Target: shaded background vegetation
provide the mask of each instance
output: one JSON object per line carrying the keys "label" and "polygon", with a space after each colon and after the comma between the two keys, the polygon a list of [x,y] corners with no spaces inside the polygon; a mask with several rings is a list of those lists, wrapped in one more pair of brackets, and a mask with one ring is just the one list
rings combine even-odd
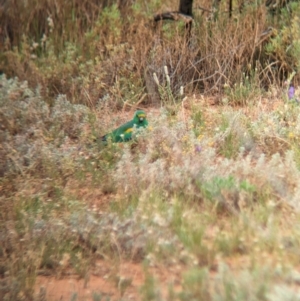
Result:
{"label": "shaded background vegetation", "polygon": [[[66,94],[72,102],[87,104],[93,106],[103,99],[109,100],[110,105],[117,108],[123,106],[125,102],[132,104],[141,102],[158,103],[160,97],[152,77],[155,71],[159,80],[164,83],[163,66],[168,66],[172,92],[177,95],[182,85],[186,92],[207,93],[222,92],[225,84],[231,87],[236,83],[245,83],[259,89],[267,89],[272,84],[280,85],[294,71],[298,71],[300,54],[299,19],[299,1],[233,1],[231,19],[228,10],[228,1],[193,1],[194,22],[191,37],[188,43],[185,34],[185,24],[181,22],[160,22],[156,27],[153,22],[153,13],[166,10],[178,10],[178,1],[162,1],[125,0],[56,1],[52,0],[28,1],[1,1],[0,12],[0,26],[1,42],[0,69],[9,77],[17,76],[21,80],[27,80],[31,87],[40,86],[43,95],[49,99],[58,94]],[[293,79],[298,82],[298,75]]]}

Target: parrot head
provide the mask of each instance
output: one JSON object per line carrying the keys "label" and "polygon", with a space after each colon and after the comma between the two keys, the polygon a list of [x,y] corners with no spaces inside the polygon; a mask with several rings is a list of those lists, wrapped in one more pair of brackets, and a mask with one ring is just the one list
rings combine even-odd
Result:
{"label": "parrot head", "polygon": [[134,120],[135,124],[142,125],[147,125],[148,123],[146,119],[146,114],[143,110],[139,110],[135,112],[133,120]]}

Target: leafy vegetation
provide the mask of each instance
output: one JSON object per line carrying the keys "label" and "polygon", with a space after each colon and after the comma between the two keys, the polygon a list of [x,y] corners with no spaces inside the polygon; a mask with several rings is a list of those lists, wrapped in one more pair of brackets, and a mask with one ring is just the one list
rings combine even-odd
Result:
{"label": "leafy vegetation", "polygon": [[[191,40],[187,43],[184,24],[169,23],[161,24],[154,30],[150,21],[152,13],[164,5],[158,1],[129,1],[119,6],[113,1],[45,1],[11,1],[15,6],[1,21],[1,26],[11,26],[13,34],[2,46],[0,89],[0,300],[290,300],[298,300],[300,235],[299,231],[300,165],[299,141],[300,137],[300,108],[296,100],[287,101],[287,88],[281,84],[285,79],[297,86],[298,53],[297,48],[299,30],[297,26],[299,3],[291,2],[274,18],[263,4],[245,5],[242,12],[235,11],[231,20],[221,9],[215,18],[196,11]],[[149,126],[136,132],[136,139],[126,143],[98,143],[97,139],[131,118],[134,110],[141,106],[147,113]],[[75,290],[67,296],[59,296],[58,281],[75,276],[87,286],[97,277],[97,287],[86,297]],[[46,277],[56,282],[58,295],[53,295],[38,283]],[[262,41],[259,33],[269,26],[274,26],[267,40]],[[25,19],[28,26],[19,26]]]}

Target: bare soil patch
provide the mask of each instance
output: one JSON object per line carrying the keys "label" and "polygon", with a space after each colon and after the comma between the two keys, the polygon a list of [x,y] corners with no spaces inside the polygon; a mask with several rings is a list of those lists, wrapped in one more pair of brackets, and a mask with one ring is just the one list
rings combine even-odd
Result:
{"label": "bare soil patch", "polygon": [[[145,280],[145,271],[141,263],[125,262],[119,264],[106,262],[105,260],[97,262],[93,272],[84,279],[80,278],[75,275],[69,275],[58,278],[51,276],[38,276],[36,283],[35,295],[38,296],[41,290],[46,291],[46,300],[50,301],[65,300],[71,300],[72,296],[77,295],[77,300],[92,301],[95,294],[103,296],[107,296],[112,300],[118,300],[122,297],[126,300],[141,300],[140,290]],[[168,284],[172,283],[173,287],[177,290],[181,289],[180,276],[183,268],[179,266],[165,267],[160,267],[153,267],[148,270],[154,276],[162,290],[162,295],[167,295]]]}

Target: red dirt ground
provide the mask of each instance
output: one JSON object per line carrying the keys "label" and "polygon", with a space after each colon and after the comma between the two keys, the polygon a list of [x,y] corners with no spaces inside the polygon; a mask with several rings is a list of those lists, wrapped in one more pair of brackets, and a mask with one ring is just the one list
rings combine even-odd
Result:
{"label": "red dirt ground", "polygon": [[[127,300],[141,300],[140,290],[145,280],[145,273],[142,264],[126,262],[120,264],[116,267],[104,261],[99,261],[96,266],[93,274],[89,276],[87,280],[83,279],[78,279],[78,276],[68,276],[58,279],[52,276],[38,276],[36,283],[36,295],[38,295],[42,287],[46,290],[46,301],[55,301],[59,300],[64,301],[69,301],[75,293],[77,295],[77,301],[93,301],[93,294],[101,294],[102,297],[107,296],[113,301],[118,300],[123,296]],[[180,280],[179,282],[181,270],[177,265],[168,269],[160,267],[152,268],[150,269],[151,275],[155,275],[159,285],[163,290],[161,295],[167,295],[168,284],[172,283],[173,287],[177,290],[181,289]],[[122,292],[120,286],[120,279],[127,281],[129,286]],[[119,276],[113,276],[114,273]]]}

